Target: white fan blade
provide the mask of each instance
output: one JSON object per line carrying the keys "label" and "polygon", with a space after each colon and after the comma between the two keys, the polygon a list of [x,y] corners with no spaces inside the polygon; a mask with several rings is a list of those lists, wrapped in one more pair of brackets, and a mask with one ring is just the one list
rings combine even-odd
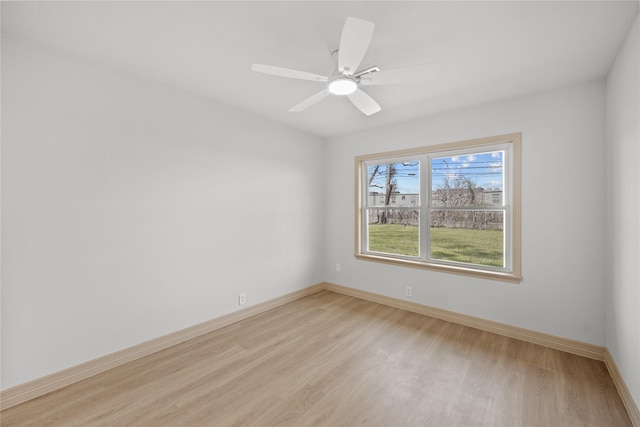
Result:
{"label": "white fan blade", "polygon": [[364,74],[358,79],[362,85],[376,85],[409,83],[417,81],[424,81],[434,79],[439,75],[440,64],[423,64],[419,65],[403,67]]}
{"label": "white fan blade", "polygon": [[312,73],[296,70],[273,66],[261,64],[252,64],[251,71],[257,72],[289,78],[326,82],[328,81],[328,77]]}
{"label": "white fan blade", "polygon": [[349,17],[346,21],[343,29],[339,46],[338,57],[338,70],[342,73],[349,75],[353,75],[356,71],[362,60],[366,52],[372,37],[375,25],[370,22],[355,18]]}
{"label": "white fan blade", "polygon": [[323,91],[319,92],[312,96],[306,99],[290,109],[289,112],[299,112],[304,110],[323,99],[329,95],[330,93],[328,89],[324,89]]}
{"label": "white fan blade", "polygon": [[354,93],[347,95],[350,100],[361,112],[368,116],[369,116],[378,112],[382,109],[381,108],[376,101],[367,94],[358,88]]}

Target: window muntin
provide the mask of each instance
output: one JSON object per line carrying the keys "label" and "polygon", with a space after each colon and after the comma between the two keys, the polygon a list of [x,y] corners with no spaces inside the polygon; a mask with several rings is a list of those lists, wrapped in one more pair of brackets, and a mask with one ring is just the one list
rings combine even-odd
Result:
{"label": "window muntin", "polygon": [[519,194],[520,134],[504,136],[366,156],[356,158],[359,180],[358,190],[356,254],[360,258],[486,277],[516,282],[520,280],[520,219]]}

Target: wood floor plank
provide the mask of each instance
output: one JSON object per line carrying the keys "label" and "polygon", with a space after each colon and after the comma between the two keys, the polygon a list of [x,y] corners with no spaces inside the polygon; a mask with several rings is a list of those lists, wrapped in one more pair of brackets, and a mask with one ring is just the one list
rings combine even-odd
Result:
{"label": "wood floor plank", "polygon": [[135,361],[1,412],[1,426],[310,426],[593,426],[632,426],[604,363],[394,308],[327,291],[323,291],[285,305]]}

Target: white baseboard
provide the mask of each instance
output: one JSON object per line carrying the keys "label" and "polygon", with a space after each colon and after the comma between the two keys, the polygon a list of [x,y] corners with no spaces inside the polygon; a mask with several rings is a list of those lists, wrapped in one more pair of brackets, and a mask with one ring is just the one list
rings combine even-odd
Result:
{"label": "white baseboard", "polygon": [[605,349],[604,361],[615,385],[621,398],[634,427],[640,427],[640,410],[633,398],[621,375],[613,358],[608,349]]}
{"label": "white baseboard", "polygon": [[408,301],[330,283],[325,283],[325,289],[335,292],[413,312],[486,331],[559,350],[597,360],[603,361],[605,352],[604,347],[547,334],[509,325],[471,316],[424,305]]}
{"label": "white baseboard", "polygon": [[3,410],[51,392],[74,383],[143,357],[189,340],[258,314],[320,291],[324,289],[324,284],[320,283],[259,304],[254,305],[191,327],[106,355],[72,367],[7,389],[0,393],[0,409]]}

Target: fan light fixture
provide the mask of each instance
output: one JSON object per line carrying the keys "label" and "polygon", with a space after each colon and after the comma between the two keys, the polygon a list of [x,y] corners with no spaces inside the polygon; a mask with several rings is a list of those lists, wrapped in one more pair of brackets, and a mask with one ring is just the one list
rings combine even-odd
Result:
{"label": "fan light fixture", "polygon": [[347,95],[351,94],[355,92],[357,88],[357,83],[354,79],[347,77],[338,77],[330,82],[328,88],[329,92],[335,95]]}
{"label": "fan light fixture", "polygon": [[322,90],[312,95],[290,108],[290,112],[301,112],[333,94],[342,96],[347,95],[349,101],[367,117],[382,110],[379,104],[360,87],[395,84],[409,83],[413,81],[424,81],[436,77],[439,66],[435,64],[420,64],[381,71],[376,65],[361,70],[360,65],[365,56],[371,41],[375,27],[375,23],[352,17],[348,17],[345,22],[340,39],[339,47],[331,53],[332,58],[337,56],[332,73],[328,76],[316,74],[310,72],[262,64],[252,64],[251,69],[256,72],[293,79],[307,80],[322,83]]}

